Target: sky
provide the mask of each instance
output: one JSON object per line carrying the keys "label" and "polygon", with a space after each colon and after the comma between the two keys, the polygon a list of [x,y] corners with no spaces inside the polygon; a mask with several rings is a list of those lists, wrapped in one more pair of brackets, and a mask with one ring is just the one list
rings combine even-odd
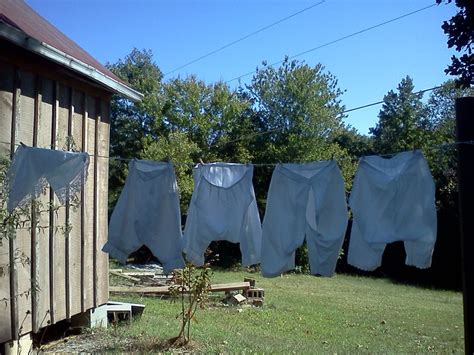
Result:
{"label": "sky", "polygon": [[[434,0],[210,0],[26,0],[31,7],[102,63],[113,63],[126,56],[134,48],[151,50],[156,63],[165,75],[165,81],[179,76],[183,78],[192,74],[210,84],[219,80],[225,81],[232,88],[249,83],[252,75],[242,76],[253,71],[264,61],[275,63],[311,49],[433,4]],[[295,58],[311,66],[320,63],[337,78],[339,88],[345,92],[340,99],[347,109],[380,101],[388,91],[395,90],[402,79],[408,75],[413,78],[416,91],[437,86],[450,78],[443,72],[455,51],[447,48],[447,37],[441,29],[442,23],[456,13],[455,4],[443,5],[429,8],[412,15],[326,46]],[[380,105],[348,113],[344,121],[363,134],[368,134],[370,127],[376,126]],[[190,65],[175,71],[179,67],[204,55],[302,10],[318,3],[320,4]]]}

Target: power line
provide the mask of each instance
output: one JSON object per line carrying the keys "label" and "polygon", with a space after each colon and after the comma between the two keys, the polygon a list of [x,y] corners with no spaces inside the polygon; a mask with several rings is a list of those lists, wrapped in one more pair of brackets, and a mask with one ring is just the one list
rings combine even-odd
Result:
{"label": "power line", "polygon": [[[261,132],[256,132],[240,137],[236,139],[223,142],[219,142],[212,144],[207,148],[211,148],[238,142],[242,140],[259,136],[281,131],[285,129],[284,127],[280,127],[271,129]],[[369,107],[381,104],[384,102],[383,100],[363,105],[342,111],[340,115],[351,112],[363,109]],[[97,155],[98,158],[107,158],[111,160],[128,161],[135,159],[136,158],[124,158],[117,156],[107,156]],[[427,92],[435,90],[444,86],[439,85],[441,86],[437,86],[415,92],[414,94],[418,94]],[[178,165],[186,165],[191,166],[196,165],[196,163],[172,163]],[[10,142],[0,141],[1,145],[2,144],[10,145]],[[464,143],[469,144],[473,144],[473,142],[457,142],[460,144]],[[94,157],[96,155],[87,153],[89,156]],[[13,145],[17,146],[21,145],[21,143],[16,143]],[[455,143],[444,143],[450,145]],[[389,155],[396,154],[394,153]]]}
{"label": "power line", "polygon": [[240,38],[218,48],[201,56],[186,63],[164,74],[163,77],[165,77],[179,70],[197,62],[208,57],[225,49],[248,38],[253,36],[279,24],[287,20],[303,13],[324,3],[326,0],[322,0],[314,4],[299,11],[281,19],[255,31]]}
{"label": "power line", "polygon": [[[422,148],[425,150],[443,150],[450,147],[455,147],[459,145],[474,145],[474,141],[470,140],[471,141],[466,141],[446,142],[428,146]],[[171,162],[170,163],[174,166],[187,166],[191,168],[199,164],[207,164],[201,162],[197,163]],[[274,166],[285,163],[277,162],[279,163],[241,163],[244,164],[251,164],[254,166],[259,167]],[[360,155],[362,156],[350,157],[344,157],[334,158],[334,160],[339,160],[339,161],[348,159],[353,160],[357,160],[367,155]],[[138,158],[108,157],[103,158],[109,158],[109,160],[130,161]],[[400,153],[405,151],[398,151],[390,153],[382,154],[373,154],[381,157],[388,157],[393,156]],[[415,150],[419,150],[419,148],[415,148]],[[1,143],[8,143],[6,142],[0,142]]]}
{"label": "power line", "polygon": [[[292,56],[288,57],[288,59],[293,59],[317,50],[331,45],[356,36],[391,23],[402,19],[415,14],[426,10],[433,7],[438,6],[435,4],[430,5],[408,13],[402,15],[380,23],[366,28],[339,38],[299,53]],[[254,70],[241,75],[227,81],[226,82],[227,84],[234,81],[253,74],[258,70]],[[272,66],[280,64],[284,62],[284,60],[281,60],[268,65]]]}
{"label": "power line", "polygon": [[[344,114],[350,112],[355,111],[366,108],[384,103],[384,100],[380,100],[382,101],[379,101],[364,105],[360,106],[345,110],[340,114]],[[441,86],[436,86],[431,88],[418,91],[413,94],[418,94],[427,92],[441,88],[443,86],[439,85]]]}
{"label": "power line", "polygon": [[[284,127],[276,128],[261,132],[257,132],[232,140],[220,143],[220,142],[210,145],[209,148],[225,145],[233,143],[249,138],[255,137],[272,133],[284,130]],[[384,100],[371,103],[348,109],[341,112],[339,115],[342,115],[346,113],[355,111],[359,110],[384,103]],[[414,93],[414,94],[418,94],[427,92],[443,87],[441,86],[437,86],[421,90]]]}

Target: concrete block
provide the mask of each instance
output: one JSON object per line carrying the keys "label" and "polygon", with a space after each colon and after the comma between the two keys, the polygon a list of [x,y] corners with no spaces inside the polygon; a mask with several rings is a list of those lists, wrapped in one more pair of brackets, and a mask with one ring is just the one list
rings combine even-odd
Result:
{"label": "concrete block", "polygon": [[[1,354],[10,355],[27,355],[33,353],[33,342],[31,334],[26,334],[16,341],[11,341],[3,344],[3,351],[0,352]],[[1,344],[0,349],[1,351]]]}
{"label": "concrete block", "polygon": [[93,309],[91,309],[83,313],[78,314],[74,315],[71,319],[71,326],[73,327],[102,328],[107,328],[108,321],[107,314],[107,306],[106,304]]}

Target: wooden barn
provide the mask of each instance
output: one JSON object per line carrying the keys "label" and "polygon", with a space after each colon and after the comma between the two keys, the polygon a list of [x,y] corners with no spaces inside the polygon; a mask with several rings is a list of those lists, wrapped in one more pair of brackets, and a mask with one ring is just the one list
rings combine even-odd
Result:
{"label": "wooden barn", "polygon": [[[67,149],[67,137],[72,137],[76,150],[86,152],[91,156],[87,179],[74,209],[67,204],[56,213],[51,212],[40,215],[40,223],[47,227],[39,230],[26,227],[16,230],[15,238],[3,239],[0,243],[0,265],[10,265],[0,277],[0,353],[2,348],[1,344],[40,332],[42,328],[87,312],[108,301],[108,256],[100,250],[107,238],[108,219],[107,215],[109,132],[109,109],[112,93],[133,100],[140,100],[142,95],[126,85],[107,69],[33,10],[22,0],[0,0],[0,156],[11,157],[20,142],[30,146],[54,149]],[[49,191],[40,197],[44,203],[57,198]],[[69,225],[73,226],[69,232],[60,231],[57,227]],[[19,254],[27,257],[26,262],[18,262],[17,258]],[[39,285],[37,292],[31,285]]]}

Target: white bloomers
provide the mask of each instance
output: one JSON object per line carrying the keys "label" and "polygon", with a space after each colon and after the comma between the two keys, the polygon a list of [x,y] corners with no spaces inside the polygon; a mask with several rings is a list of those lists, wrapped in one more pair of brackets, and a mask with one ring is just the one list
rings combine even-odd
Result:
{"label": "white bloomers", "polygon": [[21,145],[17,149],[14,155],[8,174],[9,193],[7,207],[8,212],[12,212],[15,207],[39,196],[42,190],[49,184],[61,203],[65,203],[68,194],[74,194],[80,190],[86,178],[89,161],[88,154],[32,147]]}
{"label": "white bloomers", "polygon": [[269,190],[265,215],[263,225],[262,250],[262,275],[268,277],[274,277],[295,267],[295,251],[303,242],[306,236],[311,273],[330,277],[334,274],[337,261],[347,227],[348,215],[343,177],[335,161],[321,161],[307,164],[279,164],[274,170]]}
{"label": "white bloomers", "polygon": [[153,254],[163,265],[164,273],[170,273],[173,269],[185,267],[184,260],[182,255],[183,247],[179,201],[176,179],[174,169],[171,163],[156,162],[141,160],[132,160],[129,164],[129,173],[122,192],[112,214],[109,226],[109,238],[102,250],[108,253],[122,263],[125,263],[129,254],[138,249],[143,245],[147,246]]}
{"label": "white bloomers", "polygon": [[252,183],[253,171],[253,166],[249,165],[225,163],[215,163],[199,165],[192,171],[195,185],[188,211],[184,234],[186,259],[199,267],[204,264],[204,254],[209,244],[213,241],[224,240],[235,243],[240,243],[240,248],[242,255],[242,265],[247,266],[260,263],[261,231],[261,224]]}
{"label": "white bloomers", "polygon": [[437,221],[435,202],[435,185],[427,163],[420,151],[411,151],[398,154],[389,160],[376,156],[370,156],[361,158],[354,182],[349,202],[353,215],[353,220],[348,255],[348,263],[362,270],[371,271],[380,266],[386,244],[397,241],[404,241],[406,256],[406,264],[422,268],[427,268],[431,266],[432,254],[436,239]]}

